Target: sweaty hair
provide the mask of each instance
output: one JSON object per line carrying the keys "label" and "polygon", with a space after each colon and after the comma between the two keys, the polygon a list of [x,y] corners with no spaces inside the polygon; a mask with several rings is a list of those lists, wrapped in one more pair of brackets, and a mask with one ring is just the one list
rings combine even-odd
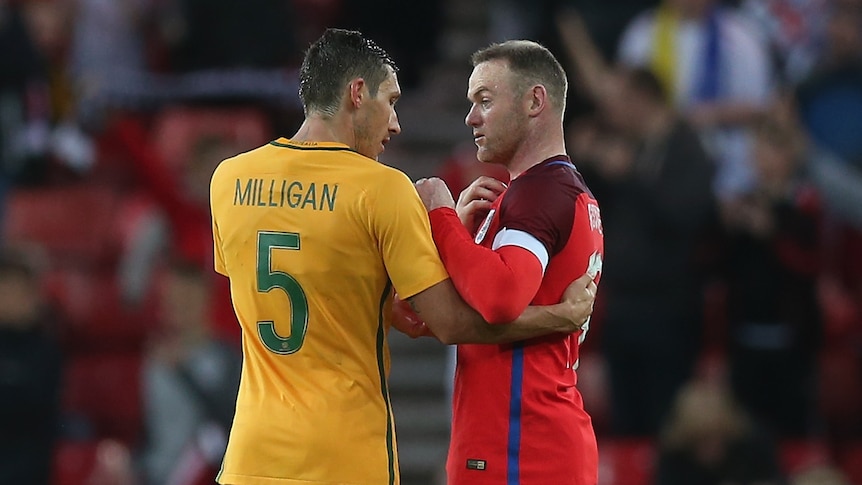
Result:
{"label": "sweaty hair", "polygon": [[299,94],[306,114],[315,113],[331,116],[336,112],[345,86],[353,79],[360,77],[364,79],[372,96],[376,96],[379,86],[387,77],[387,65],[397,72],[394,62],[384,50],[372,41],[363,37],[361,32],[330,28],[316,41],[308,49],[301,65]]}
{"label": "sweaty hair", "polygon": [[562,66],[552,53],[545,47],[533,41],[521,40],[514,40],[501,43],[495,43],[474,53],[471,58],[473,67],[485,62],[496,60],[505,60],[514,75],[515,88],[519,94],[534,85],[540,84],[545,87],[553,104],[560,113],[564,112],[568,84],[566,74]]}

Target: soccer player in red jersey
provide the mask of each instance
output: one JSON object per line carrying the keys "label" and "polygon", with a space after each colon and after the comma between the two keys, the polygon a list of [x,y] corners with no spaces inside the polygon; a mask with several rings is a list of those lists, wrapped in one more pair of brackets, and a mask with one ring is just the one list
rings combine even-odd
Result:
{"label": "soccer player in red jersey", "polygon": [[[433,235],[444,263],[459,294],[489,322],[507,323],[529,305],[558,302],[568,284],[587,271],[598,280],[602,262],[603,240],[599,206],[565,151],[563,124],[567,83],[565,72],[549,50],[531,41],[509,41],[475,52],[467,96],[472,104],[465,121],[473,130],[479,161],[501,164],[511,172],[510,185],[482,176],[461,193],[457,207],[446,185],[439,178],[417,181],[418,192],[430,213]],[[578,348],[588,328],[588,324],[575,334],[556,334],[509,344],[460,344],[458,350],[454,387],[452,431],[447,467],[449,485],[596,485],[598,478],[598,454],[594,431],[577,386]]]}

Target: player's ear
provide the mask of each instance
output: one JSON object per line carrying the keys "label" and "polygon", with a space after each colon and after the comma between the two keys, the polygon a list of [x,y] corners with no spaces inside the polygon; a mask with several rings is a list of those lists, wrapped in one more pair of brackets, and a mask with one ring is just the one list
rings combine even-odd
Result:
{"label": "player's ear", "polygon": [[349,88],[348,97],[351,104],[356,110],[360,107],[366,94],[365,86],[365,82],[363,78],[355,78],[349,83],[348,90]]}
{"label": "player's ear", "polygon": [[528,93],[527,102],[527,108],[529,116],[536,116],[544,110],[548,102],[547,91],[543,85],[539,84],[532,87]]}

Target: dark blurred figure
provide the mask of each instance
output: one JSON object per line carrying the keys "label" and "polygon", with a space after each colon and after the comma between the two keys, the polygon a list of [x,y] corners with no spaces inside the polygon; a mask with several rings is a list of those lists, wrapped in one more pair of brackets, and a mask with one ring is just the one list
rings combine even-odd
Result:
{"label": "dark blurred figure", "polygon": [[399,69],[398,76],[402,89],[417,88],[421,83],[424,74],[423,70],[437,61],[439,56],[439,42],[441,27],[444,23],[444,2],[440,0],[428,0],[408,2],[400,0],[377,0],[371,1],[343,0],[342,16],[339,27],[360,30],[366,37],[375,39],[398,63]]}
{"label": "dark blurred figure", "polygon": [[177,11],[172,59],[172,69],[181,72],[208,69],[253,68],[278,68],[298,65],[302,55],[302,48],[297,41],[297,24],[302,21],[296,18],[291,0],[176,0]]}
{"label": "dark blurred figure", "polygon": [[829,216],[825,242],[827,274],[821,286],[825,314],[826,348],[821,360],[821,406],[830,440],[842,442],[858,440],[862,433],[862,348],[859,343],[862,336],[862,118],[859,114],[862,110],[862,0],[833,0],[830,4],[823,54],[809,78],[799,85],[795,93],[799,116],[818,154],[811,159],[812,177],[820,192]]}
{"label": "dark blurred figure", "polygon": [[859,115],[862,110],[862,0],[834,0],[824,14],[827,19],[823,51],[812,73],[795,90],[795,100],[801,121],[813,142],[813,149],[821,153],[812,160],[812,177],[821,190],[827,209],[834,213],[839,223],[854,226],[858,231],[862,231],[862,119]]}
{"label": "dark blurred figure", "polygon": [[716,163],[714,189],[717,196],[725,199],[749,188],[752,182],[751,140],[746,126],[768,106],[773,90],[773,75],[768,46],[763,36],[742,17],[737,9],[724,6],[717,0],[663,0],[659,7],[646,11],[634,18],[624,31],[619,46],[618,61],[627,66],[649,67],[661,80],[674,103],[703,137],[706,148]]}
{"label": "dark blurred figure", "polygon": [[59,395],[62,363],[60,350],[56,341],[49,333],[50,322],[42,297],[40,282],[36,272],[19,254],[4,250],[0,255],[0,484],[48,484],[59,416]]}
{"label": "dark blurred figure", "polygon": [[147,444],[141,452],[144,484],[161,484],[190,485],[201,478],[207,478],[211,484],[225,450],[227,436],[232,422],[242,358],[235,347],[217,338],[208,319],[209,307],[213,298],[209,275],[195,262],[174,261],[168,268],[161,289],[161,325],[147,354],[144,366],[144,395]]}
{"label": "dark blurred figure", "polygon": [[695,258],[713,209],[713,197],[710,189],[713,167],[694,129],[670,108],[659,80],[648,70],[636,69],[622,74],[620,91],[610,108],[611,122],[633,141],[635,149],[632,159],[618,157],[615,165],[611,159],[594,164],[595,177],[589,179],[602,203],[606,246],[609,261],[615,261],[605,268],[603,289],[607,301],[602,342],[608,363],[611,391],[613,430],[622,435],[647,435],[655,433],[677,390],[690,377],[700,350],[703,322],[702,309],[703,280]]}
{"label": "dark blurred figure", "polygon": [[699,260],[708,229],[715,221],[715,202],[711,187],[715,168],[693,126],[673,107],[668,93],[654,72],[644,68],[608,68],[577,13],[568,9],[558,17],[558,27],[570,58],[577,67],[580,82],[598,109],[599,122],[584,120],[570,124],[571,147],[585,162],[581,168],[602,206],[606,254],[613,263],[605,266],[601,295],[604,321],[600,326],[602,347],[607,360],[610,391],[612,431],[620,435],[654,435],[680,386],[690,377],[700,352],[704,324],[703,313],[704,272]]}
{"label": "dark blurred figure", "polygon": [[804,156],[806,152],[802,133],[786,122],[766,117],[754,129],[754,155],[756,182],[754,190],[725,207],[722,216],[727,234],[725,270],[727,274],[728,299],[727,304],[729,337],[728,356],[732,388],[743,406],[778,435],[784,437],[808,435],[815,428],[816,380],[822,331],[820,309],[817,297],[817,282],[821,269],[821,218],[817,193],[805,176]]}
{"label": "dark blurred figure", "polygon": [[843,159],[847,163],[858,170],[862,170],[862,119],[859,115],[862,110],[862,0],[834,0],[830,6],[824,51],[810,77],[799,86],[797,92],[798,107],[802,121],[815,143]]}
{"label": "dark blurred figure", "polygon": [[778,485],[784,482],[780,472],[774,444],[733,400],[730,393],[715,385],[693,382],[684,387],[677,397],[670,418],[664,426],[660,438],[658,467],[655,485]]}
{"label": "dark blurred figure", "polygon": [[44,165],[49,129],[50,112],[49,105],[48,75],[24,17],[21,7],[4,1],[0,3],[0,55],[0,130],[0,227],[2,227],[5,194],[12,185],[22,179],[32,178],[37,169]]}
{"label": "dark blurred figure", "polygon": [[561,19],[561,30],[570,53],[604,120],[602,128],[590,123],[573,123],[570,134],[574,139],[572,145],[588,162],[582,168],[598,199],[602,201],[606,251],[613,263],[605,268],[602,293],[604,316],[601,341],[608,366],[612,413],[612,432],[621,435],[654,435],[678,388],[690,377],[699,354],[703,323],[703,282],[696,258],[706,229],[714,213],[714,201],[711,190],[713,165],[694,129],[671,106],[667,94],[657,77],[647,69],[612,70],[605,66],[576,16]]}
{"label": "dark blurred figure", "polygon": [[618,0],[614,2],[608,2],[600,0],[556,0],[558,4],[567,7],[573,7],[582,13],[586,26],[590,32],[600,52],[605,59],[613,59],[616,54],[622,33],[631,20],[638,14],[649,8],[656,7],[661,0]]}

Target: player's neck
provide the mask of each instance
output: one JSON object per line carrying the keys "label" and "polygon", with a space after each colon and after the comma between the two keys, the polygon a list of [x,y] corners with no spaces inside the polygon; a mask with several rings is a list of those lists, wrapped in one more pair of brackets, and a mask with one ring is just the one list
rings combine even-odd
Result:
{"label": "player's neck", "polygon": [[339,117],[326,118],[316,115],[311,115],[305,119],[300,127],[291,139],[295,141],[312,142],[330,142],[341,143],[353,147],[354,140],[351,130],[344,129],[338,121]]}
{"label": "player's neck", "polygon": [[507,165],[511,178],[513,179],[532,167],[552,157],[566,153],[562,126],[558,129],[540,131],[532,136],[526,137]]}

